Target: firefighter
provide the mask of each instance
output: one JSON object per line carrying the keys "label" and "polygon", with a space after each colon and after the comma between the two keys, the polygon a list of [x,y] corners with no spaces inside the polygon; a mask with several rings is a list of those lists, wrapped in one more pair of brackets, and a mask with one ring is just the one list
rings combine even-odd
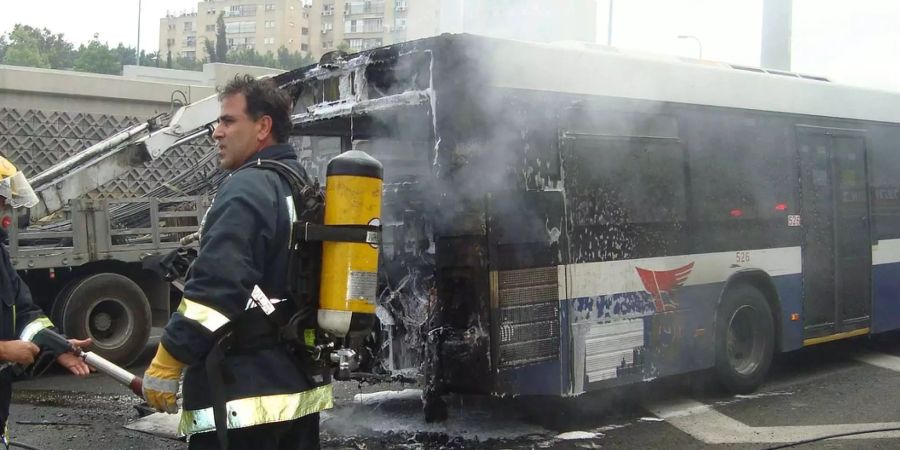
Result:
{"label": "firefighter", "polygon": [[[14,374],[12,363],[25,367],[33,365],[40,352],[40,348],[31,341],[40,329],[53,327],[52,322],[47,318],[39,307],[33,303],[30,291],[13,266],[6,245],[8,238],[5,228],[0,227],[0,239],[3,243],[0,247],[0,296],[2,303],[0,307],[0,362],[3,368],[0,373],[0,440],[7,445],[7,429]],[[7,205],[13,208],[32,208],[39,200],[22,172],[6,159],[0,156],[0,209],[5,209]],[[88,375],[90,369],[82,360],[70,353],[65,353],[56,357],[56,362],[74,374],[80,376]],[[81,340],[72,339],[68,341],[78,347],[85,347],[91,344],[91,339]]]}
{"label": "firefighter", "polygon": [[251,167],[256,160],[277,160],[303,174],[292,146],[287,141],[291,127],[289,96],[268,80],[257,80],[249,76],[237,76],[219,91],[220,117],[212,135],[218,146],[219,167],[232,172],[222,186],[201,225],[199,252],[188,272],[181,304],[167,325],[156,355],[144,375],[144,397],[156,410],[177,413],[176,394],[183,371],[183,407],[178,433],[188,436],[189,449],[319,449],[319,412],[332,406],[331,384],[307,369],[279,339],[264,310],[291,311],[298,307],[287,297],[288,245],[292,219],[295,215],[289,183],[274,172]]}

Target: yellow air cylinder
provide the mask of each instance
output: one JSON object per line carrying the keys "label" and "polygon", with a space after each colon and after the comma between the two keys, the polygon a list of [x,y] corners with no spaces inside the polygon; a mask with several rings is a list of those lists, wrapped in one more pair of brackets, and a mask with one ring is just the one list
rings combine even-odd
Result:
{"label": "yellow air cylinder", "polygon": [[[321,329],[337,337],[357,336],[367,334],[374,325],[377,289],[378,244],[324,241],[323,247],[318,324]],[[347,151],[332,159],[327,166],[324,223],[329,226],[368,225],[380,226],[383,171],[381,163],[362,151]]]}

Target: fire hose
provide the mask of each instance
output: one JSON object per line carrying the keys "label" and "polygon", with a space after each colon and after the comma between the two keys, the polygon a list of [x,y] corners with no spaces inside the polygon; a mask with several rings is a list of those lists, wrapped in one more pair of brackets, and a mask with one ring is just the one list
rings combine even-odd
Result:
{"label": "fire hose", "polygon": [[[142,379],[117,365],[94,353],[83,350],[74,346],[63,336],[49,329],[43,329],[34,336],[32,342],[49,355],[59,355],[65,353],[73,354],[98,371],[109,376],[121,384],[126,386],[135,394],[142,397]],[[11,447],[22,448],[28,450],[41,450],[35,447],[20,443],[6,440],[6,436],[0,436],[0,446],[7,448]],[[17,364],[10,362],[0,363],[0,371],[14,366]]]}
{"label": "fire hose", "polygon": [[64,353],[70,353],[81,359],[87,364],[98,371],[111,377],[122,385],[129,387],[132,392],[137,395],[142,397],[142,379],[117,365],[92,352],[85,351],[72,345],[65,337],[48,329],[43,329],[37,333],[33,339],[34,343],[43,350],[48,351],[57,355]]}

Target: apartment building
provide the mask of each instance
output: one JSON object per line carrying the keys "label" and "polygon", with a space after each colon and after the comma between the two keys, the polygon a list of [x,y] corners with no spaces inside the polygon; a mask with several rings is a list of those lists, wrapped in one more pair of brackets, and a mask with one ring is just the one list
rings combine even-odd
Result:
{"label": "apartment building", "polygon": [[251,48],[261,53],[276,52],[282,45],[290,51],[300,51],[316,58],[340,47],[352,52],[448,32],[465,32],[517,39],[543,41],[566,40],[594,41],[596,22],[596,0],[206,0],[199,2],[195,12],[170,15],[160,20],[160,53],[202,60],[207,58],[204,41],[216,42],[216,19],[223,12],[228,43],[230,50]]}
{"label": "apartment building", "polygon": [[438,33],[438,0],[313,0],[310,17],[310,28],[318,31],[310,38],[310,47],[314,56],[335,49],[343,43],[352,51],[356,51],[432,35]]}
{"label": "apartment building", "polygon": [[290,51],[309,52],[309,37],[311,33],[308,23],[308,18],[312,0],[206,0],[198,3],[196,12],[173,14],[161,19],[160,24],[159,44],[162,55],[171,50],[172,55],[201,60],[208,59],[205,44],[206,39],[215,44],[217,32],[217,22],[219,15],[223,13],[229,50],[254,49],[259,53],[276,52],[282,45]]}

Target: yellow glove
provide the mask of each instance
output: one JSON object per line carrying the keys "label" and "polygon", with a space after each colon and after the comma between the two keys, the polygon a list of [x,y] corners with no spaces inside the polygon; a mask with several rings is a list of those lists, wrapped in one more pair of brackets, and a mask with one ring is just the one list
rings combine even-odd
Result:
{"label": "yellow glove", "polygon": [[156,354],[150,365],[144,374],[142,392],[149,405],[158,411],[173,414],[177,412],[176,398],[180,377],[185,365],[176,359],[160,343]]}

